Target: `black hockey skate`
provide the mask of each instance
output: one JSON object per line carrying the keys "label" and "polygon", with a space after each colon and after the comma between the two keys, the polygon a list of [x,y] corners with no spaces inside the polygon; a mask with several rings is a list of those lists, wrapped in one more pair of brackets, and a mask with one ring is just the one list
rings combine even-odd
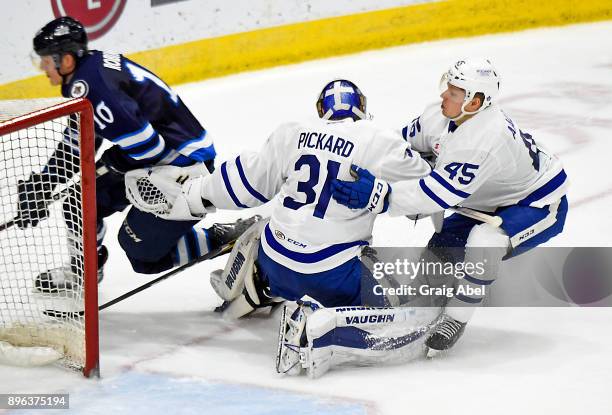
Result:
{"label": "black hockey skate", "polygon": [[239,219],[233,223],[216,223],[212,225],[212,227],[207,230],[212,244],[212,249],[227,244],[236,240],[248,229],[257,222],[263,218],[259,215],[254,216],[246,219]]}
{"label": "black hockey skate", "polygon": [[[57,294],[63,292],[68,292],[82,289],[82,256],[71,256],[70,265],[55,268],[41,273],[35,278],[34,285],[35,290],[44,294]],[[97,278],[99,284],[102,280],[104,275],[103,269],[108,257],[108,249],[103,245],[97,250],[98,258],[98,273]]]}
{"label": "black hockey skate", "polygon": [[429,348],[428,357],[433,357],[441,351],[446,350],[452,347],[462,335],[467,324],[458,321],[444,314],[440,319],[436,326],[434,327],[433,332],[426,341],[426,344]]}

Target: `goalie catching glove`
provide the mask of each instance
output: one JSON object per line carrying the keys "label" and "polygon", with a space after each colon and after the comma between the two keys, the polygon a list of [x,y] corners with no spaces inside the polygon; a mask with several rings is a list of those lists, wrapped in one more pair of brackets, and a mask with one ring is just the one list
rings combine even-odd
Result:
{"label": "goalie catching glove", "polygon": [[202,199],[201,192],[204,178],[210,174],[205,164],[200,163],[189,167],[165,166],[159,166],[143,169],[133,170],[125,174],[126,195],[129,201],[141,211],[153,214],[161,218],[169,220],[200,220],[208,213],[212,213],[217,210],[206,200]]}

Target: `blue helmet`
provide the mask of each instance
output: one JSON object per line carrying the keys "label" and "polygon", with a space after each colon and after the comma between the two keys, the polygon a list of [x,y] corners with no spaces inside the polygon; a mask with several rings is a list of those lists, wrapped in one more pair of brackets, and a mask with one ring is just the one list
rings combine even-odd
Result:
{"label": "blue helmet", "polygon": [[323,89],[316,103],[318,113],[320,118],[327,120],[342,120],[347,118],[351,118],[355,121],[366,118],[366,98],[355,84],[348,80],[340,79],[328,83]]}

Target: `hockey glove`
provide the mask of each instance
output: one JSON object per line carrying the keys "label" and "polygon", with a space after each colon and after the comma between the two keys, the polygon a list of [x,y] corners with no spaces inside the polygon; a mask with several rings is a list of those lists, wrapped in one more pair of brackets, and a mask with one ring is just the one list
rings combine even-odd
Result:
{"label": "hockey glove", "polygon": [[336,179],[332,180],[331,185],[331,190],[333,198],[339,203],[352,209],[361,209],[365,208],[371,212],[376,214],[385,212],[388,208],[389,204],[388,197],[391,192],[391,187],[388,183],[373,176],[368,170],[352,165],[351,168],[351,174],[358,180],[354,181],[344,181]]}
{"label": "hockey glove", "polygon": [[129,157],[120,146],[115,145],[105,150],[97,164],[96,167],[99,168],[103,165],[107,168],[110,173],[116,176],[123,176],[127,172],[138,167],[137,165],[134,165],[135,161],[129,158]]}
{"label": "hockey glove", "polygon": [[20,180],[17,187],[18,195],[18,204],[17,209],[18,213],[15,222],[21,229],[27,228],[29,226],[36,227],[39,221],[45,219],[49,213],[47,205],[52,201],[52,185],[46,176],[40,174],[32,173],[28,180],[24,181]]}
{"label": "hockey glove", "polygon": [[125,175],[126,196],[133,205],[140,210],[157,216],[167,220],[200,220],[208,213],[212,213],[217,210],[206,200],[202,199],[201,192],[203,178],[210,174],[204,163],[199,163],[188,167],[166,166],[157,166],[152,168],[132,170]]}

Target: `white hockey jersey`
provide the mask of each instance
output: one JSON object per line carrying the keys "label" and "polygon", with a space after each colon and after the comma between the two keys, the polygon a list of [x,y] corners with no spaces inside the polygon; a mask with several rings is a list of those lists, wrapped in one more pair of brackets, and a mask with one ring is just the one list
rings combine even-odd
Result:
{"label": "white hockey jersey", "polygon": [[270,222],[263,231],[261,245],[266,254],[278,263],[300,273],[315,273],[331,269],[359,255],[361,246],[370,243],[375,216],[366,210],[352,210],[339,204],[331,197],[330,186],[331,179],[351,180],[350,167],[355,164],[390,182],[414,179],[426,176],[432,169],[395,131],[378,129],[368,120],[354,122],[350,120],[330,123],[317,119],[308,122],[283,124],[275,130],[258,153],[243,153],[234,160],[224,162],[202,185],[202,196],[218,208],[232,209],[253,207],[272,200],[273,210]]}
{"label": "white hockey jersey", "polygon": [[436,163],[430,175],[424,178],[393,184],[390,198],[389,213],[395,215],[432,213],[450,207],[460,205],[478,210],[490,212],[501,206],[519,205],[542,207],[557,201],[567,192],[568,181],[560,160],[537,145],[531,135],[525,132],[498,107],[494,105],[464,122],[458,127],[442,115],[438,103],[427,108],[423,114],[402,130],[403,137],[411,144],[412,148],[424,154],[433,154]]}

